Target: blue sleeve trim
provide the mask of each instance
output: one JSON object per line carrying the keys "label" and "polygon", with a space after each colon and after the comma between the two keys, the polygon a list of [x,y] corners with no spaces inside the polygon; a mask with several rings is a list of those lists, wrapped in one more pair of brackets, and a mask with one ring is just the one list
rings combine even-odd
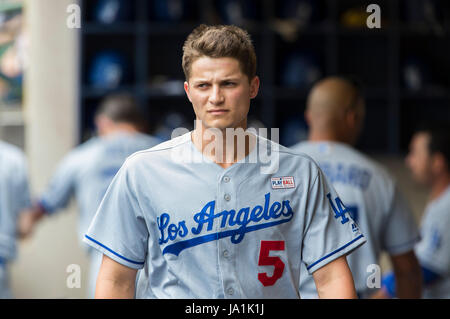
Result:
{"label": "blue sleeve trim", "polygon": [[358,240],[364,237],[365,236],[361,235],[359,236],[343,246],[327,255],[323,257],[317,261],[307,267],[307,271],[308,270],[313,267],[317,264],[344,249]]}
{"label": "blue sleeve trim", "polygon": [[128,262],[139,265],[142,265],[146,262],[139,262],[131,260],[119,254],[107,247],[101,243],[92,238],[87,235],[85,235],[85,239],[86,238],[91,241],[105,249],[115,255]]}

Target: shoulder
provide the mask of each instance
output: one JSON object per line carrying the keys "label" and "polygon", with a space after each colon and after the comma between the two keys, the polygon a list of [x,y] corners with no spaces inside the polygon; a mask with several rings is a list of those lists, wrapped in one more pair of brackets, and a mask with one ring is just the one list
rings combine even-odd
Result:
{"label": "shoulder", "polygon": [[2,158],[2,162],[4,163],[8,163],[12,164],[17,163],[24,163],[26,160],[25,153],[18,147],[14,145],[1,141],[0,142],[0,157]]}
{"label": "shoulder", "polygon": [[288,148],[275,142],[260,136],[258,136],[259,147],[265,148],[269,148],[270,152],[274,152],[278,157],[280,169],[289,168],[287,169],[294,168],[298,172],[304,174],[308,172],[316,177],[320,171],[319,165],[317,164],[316,160],[309,155],[301,151],[297,148]]}
{"label": "shoulder", "polygon": [[289,147],[290,149],[295,151],[298,152],[303,152],[306,150],[310,149],[314,144],[308,141],[302,141]]}
{"label": "shoulder", "polygon": [[62,161],[66,163],[81,163],[85,164],[88,159],[93,157],[99,152],[103,149],[102,143],[99,137],[93,137],[88,140],[76,146],[71,150],[64,156]]}
{"label": "shoulder", "polygon": [[162,142],[160,139],[148,134],[140,133],[122,133],[113,136],[109,139],[105,139],[109,142],[113,142],[111,143],[116,144],[117,142],[121,143],[123,141],[136,145],[141,145],[141,146],[149,148],[161,143]]}
{"label": "shoulder", "polygon": [[158,144],[148,149],[139,151],[134,153],[127,158],[124,165],[128,167],[137,165],[144,162],[147,163],[152,163],[156,165],[157,161],[166,161],[170,160],[174,150],[180,149],[189,145],[190,139],[190,132],[185,134],[167,141]]}
{"label": "shoulder", "polygon": [[148,144],[152,147],[162,143],[162,140],[152,135],[144,134],[138,134],[138,138],[140,139],[144,142]]}
{"label": "shoulder", "polygon": [[441,221],[446,227],[450,226],[450,213],[449,209],[450,205],[450,185],[445,192],[438,198],[429,204],[426,210],[426,215],[429,219]]}

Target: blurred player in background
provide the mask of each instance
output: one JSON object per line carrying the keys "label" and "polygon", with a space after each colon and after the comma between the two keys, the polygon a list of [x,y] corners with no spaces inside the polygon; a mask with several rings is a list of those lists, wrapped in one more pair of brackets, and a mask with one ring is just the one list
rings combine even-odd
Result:
{"label": "blurred player in background", "polygon": [[[374,292],[367,283],[367,279],[374,270],[368,267],[373,264],[378,265],[381,251],[386,251],[389,255],[395,272],[399,279],[399,296],[403,298],[420,298],[420,269],[414,253],[414,245],[419,239],[418,231],[411,212],[402,197],[395,182],[384,168],[353,147],[362,129],[365,112],[365,103],[357,83],[349,79],[338,77],[329,77],[318,82],[313,88],[308,98],[305,117],[310,128],[308,141],[294,145],[292,149],[309,155],[316,160],[335,188],[353,219],[356,221],[367,238],[367,245],[346,257],[355,280],[355,287],[360,298],[367,298]],[[304,268],[305,276],[301,276],[300,293],[303,298],[316,298],[317,294],[312,276],[307,276]]]}
{"label": "blurred player in background", "polygon": [[[449,127],[430,126],[429,128],[422,128],[415,133],[410,144],[410,150],[406,160],[407,165],[411,171],[414,179],[430,188],[429,200],[422,218],[421,227],[421,241],[415,246],[415,251],[421,265],[423,277],[423,298],[450,298],[450,131]],[[383,285],[377,297],[398,297],[397,274],[389,273],[383,277]]]}
{"label": "blurred player in background", "polygon": [[23,153],[19,148],[1,141],[0,142],[0,298],[12,298],[9,286],[9,282],[7,264],[9,261],[13,260],[16,255],[16,245],[17,221],[19,217],[19,213],[30,205],[30,200],[26,159]]}
{"label": "blurred player in background", "polygon": [[[120,94],[107,96],[100,105],[95,117],[95,124],[99,135],[90,139],[73,150],[63,158],[50,182],[49,186],[39,199],[35,202],[30,210],[21,215],[19,226],[21,236],[25,237],[30,234],[36,222],[46,215],[51,215],[55,212],[66,207],[74,194],[79,208],[79,240],[81,241],[111,181],[127,157],[135,152],[149,148],[159,143],[159,140],[142,132],[145,126],[144,118],[135,101],[131,96]],[[90,257],[90,268],[88,296],[93,297],[95,286],[95,281],[101,260],[101,255],[89,248],[88,252]]]}

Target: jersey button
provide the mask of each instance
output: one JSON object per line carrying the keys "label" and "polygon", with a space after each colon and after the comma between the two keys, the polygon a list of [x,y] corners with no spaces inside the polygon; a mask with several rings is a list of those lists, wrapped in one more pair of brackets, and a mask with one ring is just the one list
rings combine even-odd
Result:
{"label": "jersey button", "polygon": [[228,295],[233,295],[234,293],[234,292],[233,288],[229,288],[227,291]]}
{"label": "jersey button", "polygon": [[228,250],[224,250],[223,252],[223,256],[226,258],[230,257],[229,256],[229,251]]}
{"label": "jersey button", "polygon": [[228,176],[224,176],[223,179],[224,182],[227,183],[230,181],[230,177]]}
{"label": "jersey button", "polygon": [[224,197],[224,198],[226,201],[230,201],[231,200],[231,196],[229,194],[225,194]]}

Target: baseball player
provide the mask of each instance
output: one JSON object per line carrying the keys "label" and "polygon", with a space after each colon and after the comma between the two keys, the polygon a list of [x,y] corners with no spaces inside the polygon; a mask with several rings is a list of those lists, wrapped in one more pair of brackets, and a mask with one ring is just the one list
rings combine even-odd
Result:
{"label": "baseball player", "polygon": [[[104,254],[96,286],[96,298],[299,298],[300,267],[302,263],[314,277],[321,298],[356,298],[352,277],[344,256],[365,242],[365,238],[345,210],[341,201],[318,167],[309,157],[297,154],[277,144],[246,130],[250,102],[258,93],[259,79],[256,75],[256,56],[248,32],[234,26],[212,26],[200,25],[188,36],[183,48],[183,68],[186,78],[184,88],[196,115],[195,129],[149,150],[139,152],[129,157],[115,177],[104,197],[84,240]],[[259,154],[267,154],[272,151],[265,162]],[[141,270],[135,286],[137,269]]]}
{"label": "baseball player", "polygon": [[0,141],[0,298],[13,298],[9,288],[7,263],[15,258],[16,254],[16,246],[17,222],[20,212],[30,205],[28,178],[26,158],[21,150],[17,147],[4,142]]}
{"label": "baseball player", "polygon": [[[410,144],[410,151],[406,159],[407,165],[410,169],[415,180],[431,188],[429,200],[422,218],[421,227],[421,240],[415,247],[415,252],[421,265],[424,291],[422,297],[437,299],[450,298],[450,186],[450,128],[440,128],[436,126],[431,128],[422,128],[415,133]],[[382,288],[378,297],[398,297],[398,277],[391,272],[384,276]]]}
{"label": "baseball player", "polygon": [[[141,133],[143,123],[141,114],[133,98],[127,95],[117,94],[106,97],[100,105],[95,120],[99,135],[90,139],[73,150],[63,158],[51,180],[47,189],[33,206],[30,214],[23,214],[20,221],[21,233],[25,236],[30,234],[36,222],[46,215],[52,215],[67,206],[71,197],[75,196],[79,210],[79,223],[78,227],[81,241],[87,229],[108,186],[127,156],[137,151],[149,148],[159,143],[159,140],[151,136]],[[88,296],[93,298],[95,287],[95,280],[101,261],[101,255],[89,248],[90,268],[88,286]]]}
{"label": "baseball player", "polygon": [[[305,153],[315,159],[338,193],[352,216],[366,236],[367,244],[346,258],[354,277],[357,293],[360,298],[367,298],[379,288],[380,270],[378,265],[381,252],[385,251],[389,254],[393,267],[399,278],[399,296],[406,298],[420,298],[420,269],[413,250],[419,236],[412,213],[401,195],[395,182],[384,168],[353,147],[361,130],[365,111],[364,101],[358,85],[352,80],[341,77],[328,77],[318,82],[312,89],[308,97],[305,117],[310,129],[308,140],[293,146],[294,150]],[[301,276],[300,293],[306,298],[317,298],[313,277],[305,275]],[[371,275],[378,276],[378,285],[375,278],[371,279]],[[302,269],[305,274],[307,269]]]}

